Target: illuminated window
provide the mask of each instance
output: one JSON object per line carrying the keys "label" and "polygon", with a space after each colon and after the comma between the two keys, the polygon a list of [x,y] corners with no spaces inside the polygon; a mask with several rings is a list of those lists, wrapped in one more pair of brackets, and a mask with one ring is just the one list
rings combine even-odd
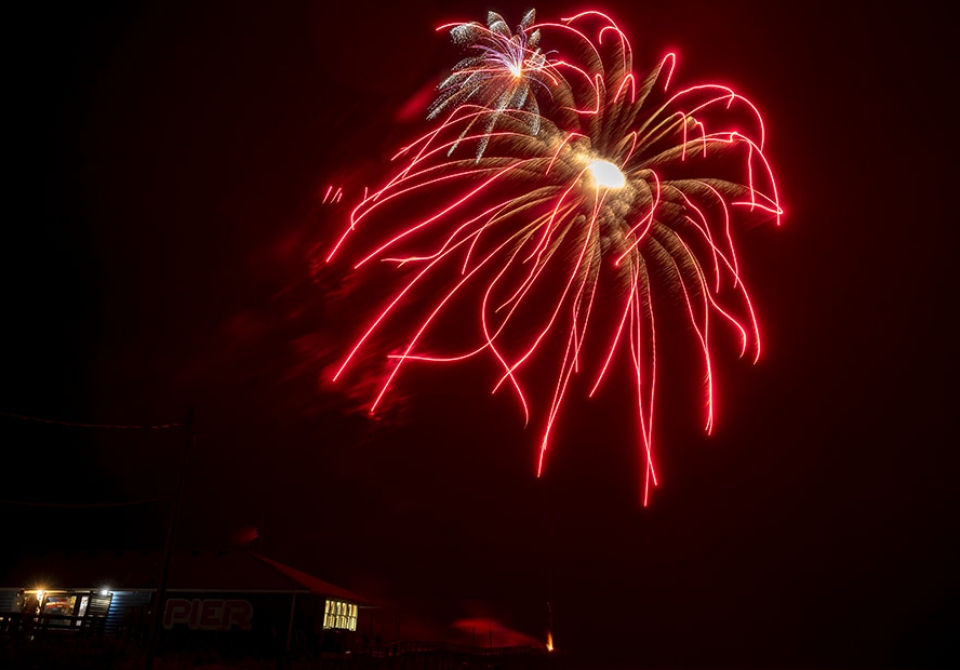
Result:
{"label": "illuminated window", "polygon": [[49,592],[43,602],[42,609],[43,614],[54,616],[69,616],[73,615],[77,599],[75,595],[59,592]]}
{"label": "illuminated window", "polygon": [[323,626],[324,629],[339,629],[343,630],[356,631],[357,627],[357,621],[358,609],[357,605],[343,601],[327,600],[325,608],[325,612]]}

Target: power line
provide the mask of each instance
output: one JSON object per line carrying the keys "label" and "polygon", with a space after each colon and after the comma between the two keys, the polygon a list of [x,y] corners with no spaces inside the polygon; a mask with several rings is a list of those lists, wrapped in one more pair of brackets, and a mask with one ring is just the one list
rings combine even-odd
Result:
{"label": "power line", "polygon": [[130,506],[146,504],[162,501],[167,499],[162,497],[145,499],[130,501],[95,503],[50,503],[23,501],[0,499],[0,505],[24,506],[33,507],[60,508],[104,508]]}
{"label": "power line", "polygon": [[171,423],[150,425],[136,424],[109,424],[78,422],[24,415],[0,410],[0,416],[25,421],[36,423],[88,429],[117,430],[164,430],[181,428],[184,424],[176,423]]}

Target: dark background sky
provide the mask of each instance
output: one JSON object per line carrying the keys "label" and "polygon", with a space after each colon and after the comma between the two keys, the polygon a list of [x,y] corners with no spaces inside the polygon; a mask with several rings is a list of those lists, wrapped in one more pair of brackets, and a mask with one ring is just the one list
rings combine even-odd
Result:
{"label": "dark background sky", "polygon": [[[180,546],[224,546],[264,518],[263,551],[277,559],[392,603],[437,632],[457,618],[483,615],[542,638],[548,598],[553,600],[558,643],[581,653],[594,648],[643,664],[815,664],[924,665],[956,654],[958,583],[955,405],[956,216],[946,203],[955,178],[955,55],[947,48],[947,17],[920,2],[892,13],[872,3],[608,3],[603,6],[631,36],[638,66],[652,65],[668,48],[681,53],[677,77],[690,83],[715,78],[733,85],[763,109],[786,214],[783,228],[755,228],[740,236],[740,254],[763,326],[765,353],[757,367],[720,352],[718,426],[711,438],[701,435],[695,374],[679,364],[664,381],[658,437],[663,481],[647,510],[639,507],[639,470],[625,396],[613,388],[571,414],[545,479],[533,478],[534,439],[506,397],[491,396],[484,366],[412,373],[401,386],[396,414],[373,426],[316,378],[345,330],[325,307],[325,285],[307,281],[310,244],[327,242],[345,210],[322,207],[318,196],[330,181],[355,189],[376,180],[376,168],[417,126],[399,111],[455,60],[455,53],[433,27],[450,20],[481,20],[490,7],[517,23],[526,3],[471,4],[424,0],[378,8],[354,3],[323,10],[320,3],[240,4],[94,3],[66,10],[20,9],[8,23],[5,213],[0,249],[3,349],[0,359],[0,411],[84,421],[131,423],[177,421],[194,405],[198,440],[189,462]],[[177,435],[78,430],[0,418],[5,500],[65,503],[133,500],[169,495],[182,443]],[[5,556],[68,543],[159,546],[165,509],[162,505],[109,509],[26,507],[0,504],[6,527]],[[578,3],[540,3],[539,18],[559,18]]]}

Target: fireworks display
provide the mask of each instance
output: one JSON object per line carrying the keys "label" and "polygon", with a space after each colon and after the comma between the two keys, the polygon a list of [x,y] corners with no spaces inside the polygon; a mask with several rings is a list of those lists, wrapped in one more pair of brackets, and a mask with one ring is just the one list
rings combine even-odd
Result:
{"label": "fireworks display", "polygon": [[705,428],[713,426],[714,384],[712,349],[717,331],[729,327],[739,339],[741,356],[759,357],[760,333],[734,247],[735,226],[770,220],[778,222],[782,213],[772,169],[764,155],[764,125],[757,108],[729,87],[716,84],[677,86],[672,79],[677,57],[671,53],[645,74],[634,73],[631,45],[624,32],[605,14],[591,11],[555,22],[538,23],[532,10],[513,32],[499,15],[490,12],[485,25],[475,22],[444,26],[465,55],[438,87],[438,97],[428,111],[429,129],[394,156],[394,172],[352,209],[348,224],[327,253],[327,262],[342,260],[389,292],[375,317],[360,331],[337,367],[335,379],[345,377],[360,358],[374,354],[373,340],[391,342],[387,375],[369,409],[375,413],[400,372],[411,363],[443,363],[485,355],[499,370],[492,387],[514,395],[527,421],[539,425],[536,473],[540,474],[569,392],[580,387],[591,397],[608,376],[629,377],[635,399],[638,444],[642,452],[644,505],[657,478],[653,425],[657,368],[658,313],[678,308],[696,336],[705,376]]}

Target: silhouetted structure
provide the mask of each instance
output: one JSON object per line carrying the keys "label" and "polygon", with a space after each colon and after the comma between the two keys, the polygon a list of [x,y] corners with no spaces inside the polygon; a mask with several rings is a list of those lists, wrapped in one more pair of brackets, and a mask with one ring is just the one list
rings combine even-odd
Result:
{"label": "silhouetted structure", "polygon": [[[274,655],[279,652],[332,650],[342,651],[352,643],[360,608],[373,605],[369,599],[251,551],[175,552],[171,562],[168,589],[161,609],[161,650],[215,647],[222,653]],[[141,645],[145,643],[154,612],[161,554],[157,552],[111,552],[53,553],[26,558],[0,580],[0,634],[13,634],[35,626],[37,635],[90,634],[115,636]],[[33,614],[16,610],[17,592],[21,590],[36,603]]]}

